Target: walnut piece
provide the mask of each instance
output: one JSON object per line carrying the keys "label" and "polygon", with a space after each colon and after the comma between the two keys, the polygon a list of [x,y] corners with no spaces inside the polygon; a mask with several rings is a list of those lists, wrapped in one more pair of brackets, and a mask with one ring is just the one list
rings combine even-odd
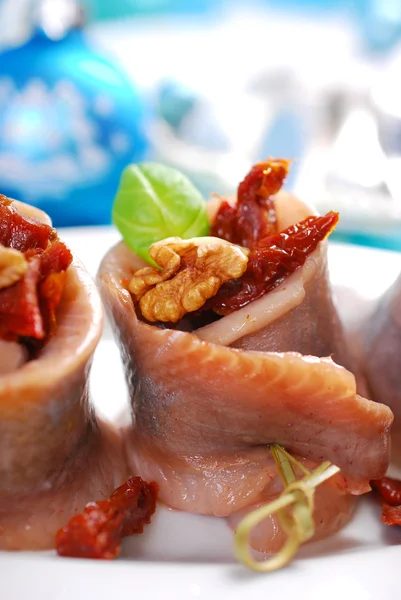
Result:
{"label": "walnut piece", "polygon": [[19,251],[6,247],[0,244],[0,290],[8,287],[19,281],[25,274],[28,268],[28,263],[23,253]]}
{"label": "walnut piece", "polygon": [[215,237],[203,237],[186,240],[176,237],[172,237],[153,244],[149,250],[149,255],[162,270],[151,267],[146,267],[136,272],[129,285],[129,290],[139,304],[141,312],[145,319],[151,322],[177,322],[187,313],[200,309],[208,299],[214,296],[224,282],[241,277],[247,268],[249,250]]}

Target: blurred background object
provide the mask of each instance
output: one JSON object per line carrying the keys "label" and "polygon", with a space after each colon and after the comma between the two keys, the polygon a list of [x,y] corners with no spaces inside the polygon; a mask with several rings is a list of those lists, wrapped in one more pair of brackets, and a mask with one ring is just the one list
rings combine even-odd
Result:
{"label": "blurred background object", "polygon": [[[166,162],[186,172],[204,193],[231,193],[252,163],[272,155],[294,158],[292,170],[286,186],[316,205],[319,210],[340,209],[342,222],[336,232],[337,239],[401,249],[401,94],[398,82],[401,66],[401,1],[393,0],[85,0],[85,18],[73,0],[0,0],[0,21],[10,23],[0,41],[9,48],[0,57],[0,189],[48,209],[57,224],[109,223],[111,205],[121,169],[126,163],[147,158]],[[35,106],[42,101],[42,122],[27,104],[26,99]],[[60,167],[41,171],[46,163]],[[32,79],[42,84],[31,91]],[[62,30],[56,37],[48,28]],[[10,143],[15,162],[10,161]]]}
{"label": "blurred background object", "polygon": [[117,188],[121,171],[130,160],[140,160],[144,157],[147,145],[145,133],[145,114],[142,104],[129,79],[113,61],[103,55],[88,41],[82,26],[83,15],[80,6],[73,0],[39,0],[26,6],[26,16],[32,26],[28,41],[20,46],[4,51],[0,58],[0,189],[2,193],[36,205],[50,214],[55,225],[84,225],[109,222],[111,202]]}

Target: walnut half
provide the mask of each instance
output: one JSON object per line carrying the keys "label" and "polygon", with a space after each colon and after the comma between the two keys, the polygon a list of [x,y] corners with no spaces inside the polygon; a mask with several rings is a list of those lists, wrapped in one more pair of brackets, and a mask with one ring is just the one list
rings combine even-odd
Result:
{"label": "walnut half", "polygon": [[241,277],[247,268],[249,250],[215,237],[203,237],[186,240],[176,237],[172,237],[153,244],[149,250],[149,255],[161,270],[151,267],[146,267],[136,272],[129,285],[129,290],[139,304],[141,312],[145,319],[151,322],[178,322],[186,313],[195,311],[201,308],[209,298],[214,297],[223,283]]}
{"label": "walnut half", "polygon": [[0,244],[0,290],[10,286],[19,281],[25,274],[28,267],[28,263],[23,253],[13,249],[4,246]]}

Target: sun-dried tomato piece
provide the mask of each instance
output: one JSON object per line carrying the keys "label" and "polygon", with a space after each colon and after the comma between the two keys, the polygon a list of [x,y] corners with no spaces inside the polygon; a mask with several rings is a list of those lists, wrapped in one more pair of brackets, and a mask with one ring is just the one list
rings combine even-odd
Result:
{"label": "sun-dried tomato piece", "polygon": [[49,241],[55,238],[57,234],[51,226],[23,215],[13,206],[11,200],[0,194],[0,244],[23,252],[32,249],[45,249]]}
{"label": "sun-dried tomato piece", "polygon": [[41,255],[41,276],[45,278],[49,276],[52,273],[57,273],[61,271],[65,271],[72,262],[72,254],[65,244],[58,239],[51,242]]}
{"label": "sun-dried tomato piece", "polygon": [[40,307],[45,331],[49,334],[54,332],[56,325],[56,310],[61,300],[67,275],[66,271],[52,273],[47,276],[45,280],[40,283],[39,287]]}
{"label": "sun-dried tomato piece", "polygon": [[227,201],[223,201],[220,207],[211,230],[211,235],[215,236],[230,242],[250,248],[260,239],[277,232],[276,215],[273,196],[279,191],[288,173],[289,161],[280,159],[276,159],[256,164],[240,184],[238,188],[236,205],[232,206]]}
{"label": "sun-dried tomato piece", "polygon": [[328,236],[338,221],[338,214],[331,212],[323,217],[311,217],[278,233],[274,199],[274,195],[279,191],[288,172],[289,161],[278,159],[256,164],[238,187],[237,204],[233,206],[223,200],[212,228],[212,234],[234,243],[251,248],[247,269],[241,278],[228,282],[222,286],[216,296],[205,304],[204,310],[211,309],[219,315],[225,315],[237,310],[265,294],[278,285],[290,274],[303,264],[308,256],[324,238]]}
{"label": "sun-dried tomato piece", "polygon": [[21,280],[12,286],[0,291],[0,337],[11,339],[13,335],[19,336],[32,337],[38,339],[42,339],[45,334],[42,317],[40,310],[37,290],[38,282],[40,278],[40,259],[36,257],[29,262],[28,271]]}
{"label": "sun-dried tomato piece", "polygon": [[401,525],[401,505],[397,506],[392,506],[386,503],[382,503],[382,514],[381,519],[383,523],[390,526],[397,525]]}
{"label": "sun-dried tomato piece", "polygon": [[370,482],[373,489],[379,493],[383,501],[382,504],[382,514],[381,521],[387,525],[401,525],[401,482],[392,478],[384,477],[378,480],[374,480]]}
{"label": "sun-dried tomato piece", "polygon": [[238,309],[259,298],[281,283],[286,277],[304,263],[311,252],[317,247],[318,243],[328,236],[338,222],[338,213],[330,212],[322,217],[310,217],[299,223],[290,227],[279,233],[260,240],[251,250],[246,271],[242,277],[227,283],[221,287],[216,296],[206,305],[220,315],[226,315]]}
{"label": "sun-dried tomato piece", "polygon": [[[66,278],[65,273],[72,261],[72,255],[66,246],[58,239],[57,234],[53,228],[33,218],[29,218],[20,213],[6,197],[0,195],[0,244],[22,252],[28,264],[28,270],[22,279],[15,284],[0,290],[0,336],[5,339],[32,338],[40,341],[55,328],[55,311],[61,299]],[[23,344],[31,345],[30,339],[23,339]]]}
{"label": "sun-dried tomato piece", "polygon": [[147,483],[139,477],[132,477],[124,484],[116,489],[110,496],[110,502],[121,511],[125,511],[125,519],[123,520],[121,533],[123,537],[142,533],[145,524],[149,524],[156,509],[156,505],[158,490],[158,485],[154,482]]}
{"label": "sun-dried tomato piece", "polygon": [[145,482],[139,477],[133,477],[114,491],[109,500],[88,503],[81,514],[73,516],[68,524],[57,532],[55,543],[57,553],[61,556],[85,558],[112,559],[119,555],[122,537],[143,532],[144,525],[150,523],[151,517],[155,513],[158,487],[154,482],[149,483]]}
{"label": "sun-dried tomato piece", "polygon": [[384,477],[378,480],[374,480],[370,482],[372,487],[379,492],[384,501],[388,504],[393,506],[397,506],[401,505],[401,481],[396,480],[388,477]]}

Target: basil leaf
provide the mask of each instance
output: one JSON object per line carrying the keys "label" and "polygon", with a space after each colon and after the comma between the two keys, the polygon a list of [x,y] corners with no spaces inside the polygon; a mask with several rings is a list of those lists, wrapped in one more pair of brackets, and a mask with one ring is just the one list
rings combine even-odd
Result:
{"label": "basil leaf", "polygon": [[114,223],[122,235],[126,244],[137,254],[146,261],[152,263],[148,255],[148,248],[154,243],[168,237],[176,236],[186,239],[193,237],[207,236],[210,228],[207,216],[205,203],[201,194],[184,175],[172,168],[156,163],[131,164],[124,170],[113,206],[112,217]]}

